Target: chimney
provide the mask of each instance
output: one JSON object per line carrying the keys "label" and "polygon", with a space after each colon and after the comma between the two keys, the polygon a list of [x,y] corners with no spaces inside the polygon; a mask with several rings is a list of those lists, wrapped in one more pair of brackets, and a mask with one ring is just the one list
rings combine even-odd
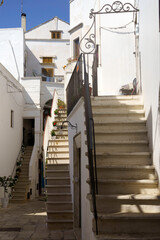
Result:
{"label": "chimney", "polygon": [[26,15],[27,14],[23,13],[21,15],[21,26],[24,30],[25,33],[26,31]]}

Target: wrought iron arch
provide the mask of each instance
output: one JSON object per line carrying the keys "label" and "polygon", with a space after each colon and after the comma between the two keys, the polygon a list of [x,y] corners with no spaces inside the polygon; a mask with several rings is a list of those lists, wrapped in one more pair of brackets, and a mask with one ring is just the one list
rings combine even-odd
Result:
{"label": "wrought iron arch", "polygon": [[[91,26],[87,32],[83,37],[80,42],[80,49],[82,53],[89,54],[94,54],[96,50],[96,15],[101,14],[106,14],[119,13],[123,13],[138,12],[139,10],[130,3],[123,3],[119,1],[116,1],[112,3],[114,4],[106,4],[98,11],[94,11],[94,9],[91,9],[89,16],[89,18],[93,19]],[[86,41],[84,45],[85,46],[85,50],[83,50],[82,44],[84,40]],[[92,29],[93,28],[93,33],[91,33],[88,37],[88,35]]]}

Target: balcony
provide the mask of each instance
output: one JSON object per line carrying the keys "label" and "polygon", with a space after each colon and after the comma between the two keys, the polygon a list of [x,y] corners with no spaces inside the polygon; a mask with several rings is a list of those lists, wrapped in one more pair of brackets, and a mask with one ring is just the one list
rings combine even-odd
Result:
{"label": "balcony", "polygon": [[64,76],[60,75],[57,75],[53,77],[46,76],[42,76],[42,81],[47,82],[60,83],[64,83]]}

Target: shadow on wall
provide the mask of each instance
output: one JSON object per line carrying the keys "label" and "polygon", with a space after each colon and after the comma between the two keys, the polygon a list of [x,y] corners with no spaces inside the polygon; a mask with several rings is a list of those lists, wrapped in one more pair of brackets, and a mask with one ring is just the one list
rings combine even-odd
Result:
{"label": "shadow on wall", "polygon": [[149,143],[150,149],[152,152],[154,147],[153,138],[153,132],[152,127],[153,121],[152,114],[152,110],[150,107],[149,113],[147,117],[147,125],[148,131]]}
{"label": "shadow on wall", "polygon": [[38,60],[28,47],[26,45],[27,56],[26,73],[26,77],[39,76],[41,76],[41,66],[39,61]]}

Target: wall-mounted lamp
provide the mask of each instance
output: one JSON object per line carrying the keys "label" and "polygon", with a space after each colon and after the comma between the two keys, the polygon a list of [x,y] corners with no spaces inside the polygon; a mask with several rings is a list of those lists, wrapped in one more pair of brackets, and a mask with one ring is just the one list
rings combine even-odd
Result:
{"label": "wall-mounted lamp", "polygon": [[1,0],[0,5],[1,7],[4,2],[4,0]]}
{"label": "wall-mounted lamp", "polygon": [[69,122],[69,121],[63,121],[61,127],[62,130],[63,128],[64,123],[68,123],[69,127],[71,127],[71,129],[76,129],[76,134],[77,132],[77,123],[74,125]]}

